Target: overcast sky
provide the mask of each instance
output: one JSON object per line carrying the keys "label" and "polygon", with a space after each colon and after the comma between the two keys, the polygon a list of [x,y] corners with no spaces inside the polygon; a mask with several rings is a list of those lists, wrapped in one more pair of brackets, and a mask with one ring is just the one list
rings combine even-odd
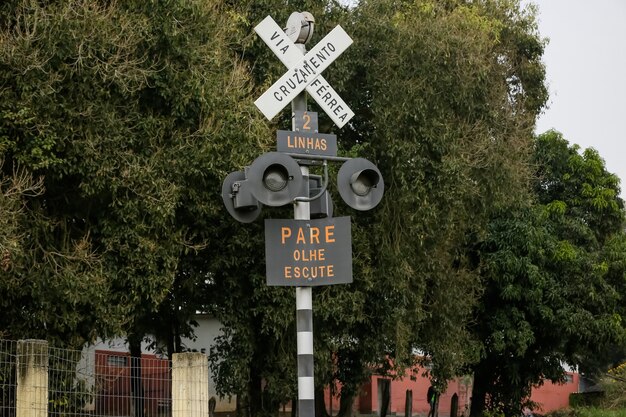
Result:
{"label": "overcast sky", "polygon": [[544,54],[550,96],[548,107],[538,121],[537,134],[553,128],[561,132],[570,143],[577,143],[583,148],[594,147],[606,162],[607,170],[618,175],[622,182],[622,199],[626,194],[626,0],[525,0],[524,4],[531,2],[539,7],[539,29],[542,36],[550,39]]}

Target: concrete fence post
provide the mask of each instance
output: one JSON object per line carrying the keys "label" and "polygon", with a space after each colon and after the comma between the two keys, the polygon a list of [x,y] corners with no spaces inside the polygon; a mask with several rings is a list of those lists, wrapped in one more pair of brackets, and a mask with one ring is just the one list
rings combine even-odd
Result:
{"label": "concrete fence post", "polygon": [[208,417],[209,413],[208,384],[209,384],[208,363],[206,355],[199,353],[175,353],[172,359],[172,417]]}
{"label": "concrete fence post", "polygon": [[46,417],[48,412],[48,345],[47,341],[39,340],[20,340],[17,344],[16,373],[17,378],[16,397],[16,417]]}

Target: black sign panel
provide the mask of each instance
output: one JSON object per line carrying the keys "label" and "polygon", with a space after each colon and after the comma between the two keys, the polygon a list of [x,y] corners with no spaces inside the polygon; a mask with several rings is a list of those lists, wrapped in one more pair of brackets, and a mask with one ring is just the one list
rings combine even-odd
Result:
{"label": "black sign panel", "polygon": [[351,229],[350,217],[339,217],[308,220],[265,219],[266,280],[269,286],[316,286],[351,283],[353,279],[352,274],[352,262]]}
{"label": "black sign panel", "polygon": [[277,130],[277,151],[281,152],[325,156],[337,156],[337,139],[336,135],[330,134],[322,134],[313,132],[297,131],[289,131]]}
{"label": "black sign panel", "polygon": [[309,132],[309,133],[318,131],[318,115],[316,112],[302,111],[294,111],[294,130],[302,132]]}

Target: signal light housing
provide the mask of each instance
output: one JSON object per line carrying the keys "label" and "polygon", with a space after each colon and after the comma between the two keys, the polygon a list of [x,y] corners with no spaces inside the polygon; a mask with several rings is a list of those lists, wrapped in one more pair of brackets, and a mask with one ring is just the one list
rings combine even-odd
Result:
{"label": "signal light housing", "polygon": [[337,184],[339,192],[342,198],[347,205],[357,210],[363,211],[371,209],[378,205],[382,198],[384,191],[384,184],[381,173],[373,163],[363,158],[355,158],[347,161],[341,166],[337,176]]}
{"label": "signal light housing", "polygon": [[250,190],[256,199],[263,204],[270,206],[283,206],[293,201],[298,195],[302,189],[303,177],[298,163],[291,157],[285,154],[277,152],[269,152],[262,155],[255,160],[250,167],[247,173],[248,180],[250,184]]}
{"label": "signal light housing", "polygon": [[[272,206],[282,206],[299,200],[309,202],[310,219],[333,217],[333,201],[327,189],[322,193],[328,181],[326,167],[323,177],[319,175],[310,175],[303,177],[300,166],[296,160],[287,154],[278,152],[269,152],[260,156],[244,171],[236,171],[229,174],[225,179],[222,186],[222,199],[230,215],[240,222],[249,223],[259,217],[263,205]],[[337,188],[342,198],[348,206],[361,211],[372,209],[381,202],[384,191],[384,184],[381,173],[373,163],[363,158],[353,158],[343,163],[337,175]]]}

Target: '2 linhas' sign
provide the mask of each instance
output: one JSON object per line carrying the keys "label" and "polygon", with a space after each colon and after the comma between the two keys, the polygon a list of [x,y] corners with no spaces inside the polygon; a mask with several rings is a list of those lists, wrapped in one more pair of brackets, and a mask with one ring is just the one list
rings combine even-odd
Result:
{"label": "'2 linhas' sign", "polygon": [[289,131],[277,130],[277,151],[282,152],[314,155],[337,156],[337,140],[336,135],[330,134],[323,134],[315,132],[301,131]]}
{"label": "'2 linhas' sign", "polygon": [[265,228],[266,276],[268,285],[279,286],[313,286],[352,283],[352,268],[351,226],[349,217],[338,217],[309,220],[265,219]]}

